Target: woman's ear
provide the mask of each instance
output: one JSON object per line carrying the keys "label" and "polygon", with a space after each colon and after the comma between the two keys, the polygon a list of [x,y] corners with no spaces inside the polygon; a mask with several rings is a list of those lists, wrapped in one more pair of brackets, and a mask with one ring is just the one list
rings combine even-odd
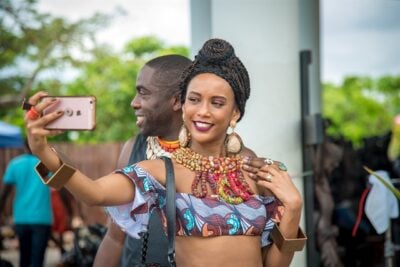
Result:
{"label": "woman's ear", "polygon": [[240,116],[240,112],[238,108],[236,106],[235,108],[232,115],[231,120],[232,121],[238,122],[237,121],[239,120]]}

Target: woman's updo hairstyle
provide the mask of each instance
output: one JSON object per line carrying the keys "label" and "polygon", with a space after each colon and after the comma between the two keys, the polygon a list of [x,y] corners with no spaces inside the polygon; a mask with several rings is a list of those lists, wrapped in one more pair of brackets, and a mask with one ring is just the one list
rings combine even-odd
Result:
{"label": "woman's updo hairstyle", "polygon": [[239,121],[244,114],[245,108],[245,104],[250,94],[250,84],[248,72],[240,60],[235,54],[234,49],[231,44],[224,40],[215,38],[207,41],[205,43],[199,52],[192,64],[183,72],[180,85],[181,93],[181,101],[184,102],[189,82],[197,75],[203,73],[212,73],[222,78],[228,82],[233,90],[237,107],[238,106],[240,113]]}

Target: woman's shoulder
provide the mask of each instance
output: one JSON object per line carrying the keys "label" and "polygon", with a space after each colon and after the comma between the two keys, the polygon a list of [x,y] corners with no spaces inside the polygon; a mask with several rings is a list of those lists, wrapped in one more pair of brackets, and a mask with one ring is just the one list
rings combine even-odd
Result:
{"label": "woman's shoulder", "polygon": [[145,160],[138,163],[136,165],[144,170],[157,180],[159,182],[163,185],[165,185],[165,174],[166,174],[164,161],[160,159],[155,159],[153,160]]}

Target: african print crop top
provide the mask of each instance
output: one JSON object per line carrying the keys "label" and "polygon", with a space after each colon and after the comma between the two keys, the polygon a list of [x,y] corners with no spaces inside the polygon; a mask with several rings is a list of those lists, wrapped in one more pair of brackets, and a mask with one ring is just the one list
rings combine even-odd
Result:
{"label": "african print crop top", "polygon": [[[248,200],[238,205],[229,204],[220,199],[211,197],[199,198],[187,193],[176,193],[177,233],[178,236],[200,236],[205,237],[227,235],[261,235],[262,246],[266,246],[271,243],[269,236],[274,224],[273,219],[278,218],[278,202],[273,196],[266,197],[255,195]],[[160,213],[164,226],[164,230],[166,229],[165,206],[166,189],[158,181],[142,168],[135,164],[116,171],[125,175],[131,179],[135,184],[135,198],[133,202],[118,206],[107,207],[106,210],[115,222],[126,232],[135,238],[140,238],[141,233],[146,232],[148,225],[151,212],[156,211]]]}

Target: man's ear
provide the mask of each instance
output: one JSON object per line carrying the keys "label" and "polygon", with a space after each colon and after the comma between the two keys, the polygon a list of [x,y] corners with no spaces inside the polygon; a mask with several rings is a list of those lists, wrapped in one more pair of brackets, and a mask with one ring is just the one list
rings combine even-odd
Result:
{"label": "man's ear", "polygon": [[180,94],[176,94],[172,99],[173,103],[172,102],[172,107],[174,111],[180,111],[178,110],[182,109],[182,105],[180,99]]}

